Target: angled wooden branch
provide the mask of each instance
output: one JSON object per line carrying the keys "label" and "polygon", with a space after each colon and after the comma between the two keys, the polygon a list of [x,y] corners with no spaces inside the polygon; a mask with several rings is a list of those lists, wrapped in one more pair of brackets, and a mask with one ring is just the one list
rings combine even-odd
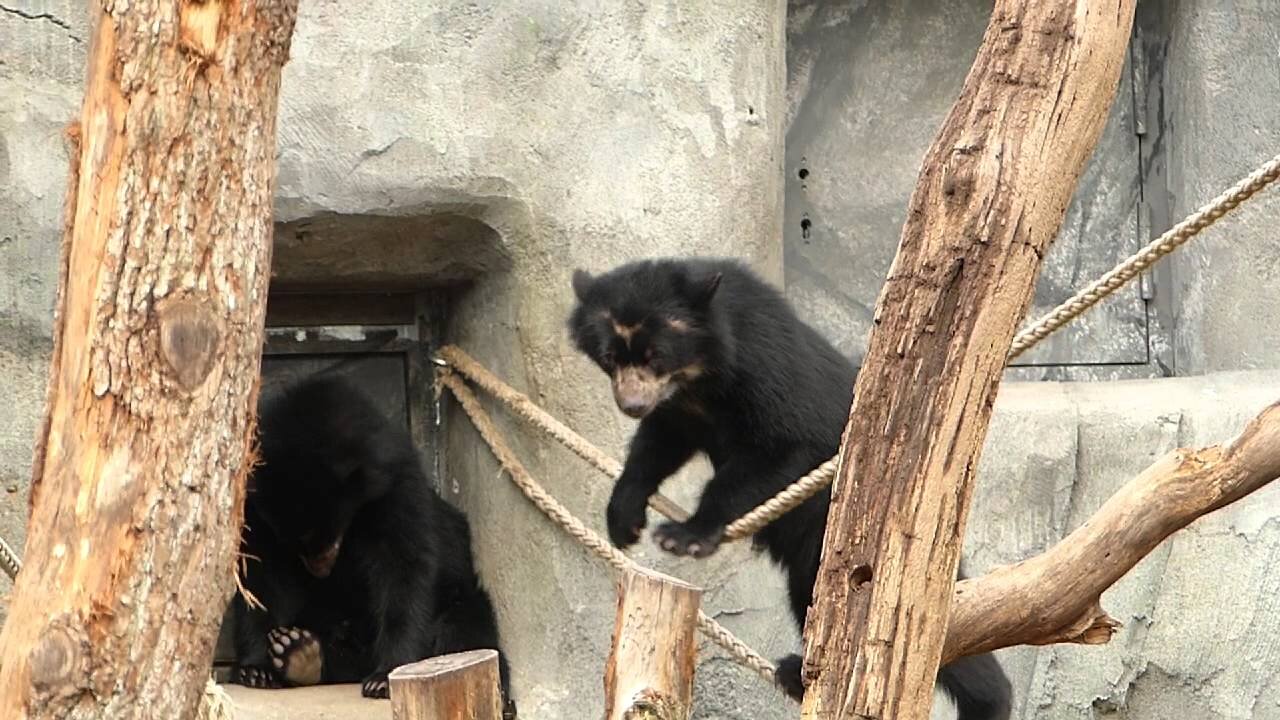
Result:
{"label": "angled wooden branch", "polygon": [[1118,491],[1086,522],[1046,552],[1025,561],[997,569],[982,577],[957,584],[943,656],[944,661],[1014,645],[1066,643],[1100,644],[1108,641],[1119,624],[1101,609],[1100,596],[1170,535],[1209,513],[1233,503],[1280,477],[1280,404],[1267,406],[1231,443],[1195,450],[1179,449],[1157,461]]}

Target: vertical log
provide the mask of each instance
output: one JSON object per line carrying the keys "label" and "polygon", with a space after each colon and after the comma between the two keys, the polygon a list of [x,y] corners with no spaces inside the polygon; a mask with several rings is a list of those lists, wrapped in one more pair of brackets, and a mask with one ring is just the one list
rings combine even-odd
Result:
{"label": "vertical log", "polygon": [[605,679],[606,720],[687,720],[691,714],[693,685],[697,651],[697,619],[702,593],[701,589],[654,571],[643,569],[627,570],[621,580],[612,649],[607,663]]}
{"label": "vertical log", "polygon": [[997,0],[979,52],[961,93],[926,156],[894,262],[878,302],[874,327],[842,446],[815,597],[806,626],[806,693],[802,717],[923,720],[929,713],[977,461],[1011,339],[1030,302],[1041,260],[1060,226],[1080,174],[1102,130],[1123,64],[1134,12],[1134,0]]}
{"label": "vertical log", "polygon": [[25,567],[18,578],[0,644],[0,718],[193,718],[207,678],[222,610],[231,593],[258,376],[270,256],[277,94],[296,16],[296,0],[134,0],[93,3],[96,25],[70,183],[49,394],[35,465]]}
{"label": "vertical log", "polygon": [[498,652],[486,649],[445,655],[402,666],[389,673],[390,690],[393,720],[502,720],[502,703],[499,682]]}

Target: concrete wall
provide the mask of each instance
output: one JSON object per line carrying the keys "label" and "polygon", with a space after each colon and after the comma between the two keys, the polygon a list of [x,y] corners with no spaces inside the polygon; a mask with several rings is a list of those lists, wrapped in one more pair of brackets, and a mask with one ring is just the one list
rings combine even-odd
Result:
{"label": "concrete wall", "polygon": [[[1167,148],[1167,205],[1174,222],[1240,179],[1257,165],[1280,152],[1280,5],[1270,0],[1181,0],[1167,4],[1152,24],[1169,30],[1164,64],[1153,64],[1164,108],[1153,143]],[[1186,248],[1174,259],[1172,285],[1177,328],[1175,352],[1178,372],[1188,374],[1238,368],[1273,368],[1280,365],[1280,325],[1274,321],[1280,314],[1280,223],[1280,193],[1271,192],[1253,201],[1247,211],[1224,220],[1211,236]]]}
{"label": "concrete wall", "polygon": [[[307,263],[379,244],[394,260],[406,237],[432,244],[397,281],[475,280],[449,307],[447,336],[594,441],[620,457],[633,426],[612,409],[605,379],[569,347],[564,327],[572,268],[604,269],[628,258],[665,253],[722,253],[748,258],[776,282],[785,279],[802,312],[856,353],[866,299],[876,295],[920,156],[961,78],[984,23],[985,4],[917,1],[896,5],[792,2],[790,85],[784,70],[787,9],[780,0],[712,0],[642,4],[446,2],[407,12],[402,2],[304,3],[281,102],[279,197],[281,282],[312,283]],[[1016,677],[1021,718],[1280,718],[1280,689],[1271,670],[1280,623],[1273,566],[1280,551],[1276,490],[1266,492],[1175,537],[1103,599],[1126,630],[1107,648],[1020,649],[1003,653]],[[1091,199],[1073,209],[1074,254],[1043,287],[1047,298],[1089,278],[1100,260],[1085,241],[1108,230],[1125,213],[1177,218],[1280,147],[1274,116],[1280,100],[1275,3],[1186,1],[1143,8],[1143,61],[1134,64],[1130,90],[1167,114],[1114,111],[1103,152],[1091,166]],[[966,551],[975,572],[1040,551],[1082,521],[1118,485],[1172,446],[1222,440],[1280,390],[1280,374],[1260,372],[1125,383],[1006,385],[999,400]],[[60,129],[77,111],[87,28],[75,1],[7,0],[0,15],[0,98],[0,165],[0,404],[0,534],[21,542],[31,441],[43,393],[65,165]],[[615,600],[609,575],[518,496],[456,408],[448,408],[446,489],[472,516],[481,570],[496,596],[523,710],[531,718],[596,716]],[[1092,378],[1164,373],[1156,358],[1177,356],[1178,373],[1275,366],[1272,314],[1277,201],[1268,197],[1151,280],[1162,305],[1135,293],[1066,344]],[[705,562],[671,561],[644,542],[635,557],[707,587],[706,609],[771,658],[797,648],[777,572],[739,546]],[[492,409],[530,469],[571,508],[601,531],[609,484],[568,454]],[[784,718],[795,711],[772,690],[707,647],[698,675],[698,718]],[[784,132],[794,153],[802,122],[831,169],[798,188],[798,157],[784,161]],[[819,252],[796,245],[797,203],[804,200],[833,220]],[[705,467],[694,467],[669,492],[691,507]],[[840,128],[863,134],[865,143],[842,149]],[[1034,370],[1029,377],[1071,377],[1073,371]],[[1127,181],[1119,168],[1132,161],[1145,169]]]}
{"label": "concrete wall", "polygon": [[[792,0],[789,24],[785,247],[787,290],[792,299],[851,355],[862,354],[881,281],[892,259],[921,158],[961,86],[990,12],[989,1],[869,3],[858,0]],[[1265,0],[1237,1],[1142,2],[1130,53],[1103,136],[1083,176],[1060,235],[1047,255],[1035,297],[1032,315],[1047,311],[1255,168],[1280,149],[1280,125],[1274,121],[1280,97],[1280,5]],[[1273,229],[1280,196],[1270,193],[1254,201],[1143,278],[1125,288],[1018,360],[1010,379],[1101,380],[1280,366],[1275,324],[1280,236]]]}
{"label": "concrete wall", "polygon": [[[1280,486],[1273,486],[1180,532],[1157,549],[1101,598],[1103,607],[1125,626],[1106,647],[1062,646],[1001,651],[1015,677],[1019,719],[1119,718],[1133,720],[1280,718],[1280,672],[1270,660],[1280,645],[1280,609],[1275,564],[1280,554]],[[974,572],[1039,552],[1079,525],[1130,478],[1173,448],[1211,444],[1232,438],[1257,411],[1280,396],[1280,373],[1272,371],[1108,383],[1012,383],[1002,388],[980,469],[980,485],[968,531],[966,554]]]}

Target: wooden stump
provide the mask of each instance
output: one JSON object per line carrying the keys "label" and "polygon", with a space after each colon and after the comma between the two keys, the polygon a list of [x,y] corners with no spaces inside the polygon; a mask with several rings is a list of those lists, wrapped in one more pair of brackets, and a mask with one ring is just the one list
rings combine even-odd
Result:
{"label": "wooden stump", "polygon": [[626,572],[621,582],[612,648],[605,674],[606,720],[686,720],[691,714],[693,684],[697,650],[697,619],[702,590],[660,573],[642,568]]}
{"label": "wooden stump", "polygon": [[499,683],[498,652],[487,649],[458,653],[432,658],[396,668],[389,674],[390,694],[393,720],[502,720],[502,701]]}

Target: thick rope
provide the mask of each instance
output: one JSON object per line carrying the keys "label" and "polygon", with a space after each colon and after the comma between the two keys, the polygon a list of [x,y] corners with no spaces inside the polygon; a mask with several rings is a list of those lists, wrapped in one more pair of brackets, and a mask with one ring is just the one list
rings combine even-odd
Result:
{"label": "thick rope", "polygon": [[[588,527],[535,481],[496,429],[496,427],[475,396],[460,377],[445,369],[438,374],[438,381],[452,393],[512,481],[534,505],[591,552],[617,570],[622,571],[639,567],[636,563]],[[752,670],[771,683],[775,683],[774,666],[726,629],[699,609],[697,624],[703,634],[730,653],[736,661]]]}
{"label": "thick rope", "polygon": [[[440,348],[439,355],[446,367],[462,375],[503,403],[532,425],[557,440],[605,474],[615,478],[620,474],[621,464],[537,406],[526,396],[496,377],[460,348],[450,345]],[[800,504],[830,484],[835,475],[838,458],[833,457],[771,498],[726,527],[723,538],[725,542],[748,538],[779,517]],[[651,506],[670,519],[687,518],[690,514],[663,496],[660,503],[650,502]],[[669,506],[675,510],[660,509]]]}
{"label": "thick rope", "polygon": [[196,720],[234,720],[236,713],[234,704],[228,693],[210,677],[206,683],[200,705],[197,710]]}
{"label": "thick rope", "polygon": [[16,552],[7,543],[1,536],[0,538],[0,567],[11,580],[16,580],[16,577],[22,566],[21,560]]}
{"label": "thick rope", "polygon": [[[497,378],[479,363],[455,346],[445,346],[438,351],[442,359],[492,396],[502,401],[511,410],[561,443],[580,457],[609,477],[616,479],[622,473],[622,464],[607,454],[539,407],[529,398]],[[659,493],[655,493],[648,502],[651,507],[669,519],[679,522],[686,521],[690,515],[677,504]]]}
{"label": "thick rope", "polygon": [[1097,280],[1045,315],[1015,337],[1008,359],[1012,360],[1020,355],[1121,287],[1159,260],[1168,255],[1233,210],[1240,204],[1280,178],[1280,155],[1277,155],[1234,186],[1212,200]]}
{"label": "thick rope", "polygon": [[776,495],[731,523],[725,528],[724,539],[732,541],[750,537],[775,520],[801,504],[831,484],[835,477],[839,459],[838,455],[821,464],[815,469],[790,485]]}

